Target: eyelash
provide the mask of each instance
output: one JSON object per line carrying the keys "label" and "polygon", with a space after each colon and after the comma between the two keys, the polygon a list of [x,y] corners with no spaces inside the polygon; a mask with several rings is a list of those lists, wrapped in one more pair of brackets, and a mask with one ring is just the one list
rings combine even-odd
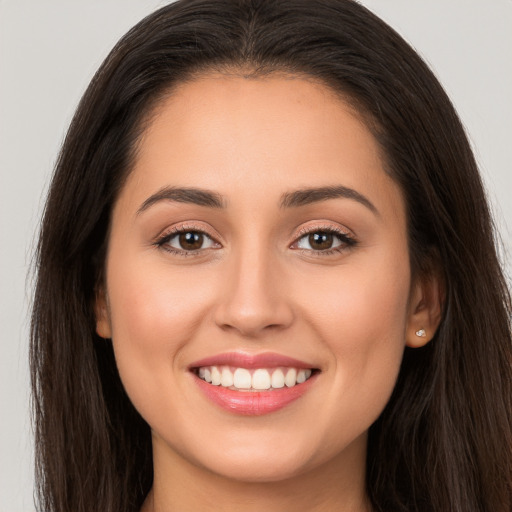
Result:
{"label": "eyelash", "polygon": [[206,249],[188,250],[183,250],[177,249],[168,245],[172,239],[182,234],[189,233],[197,233],[202,235],[211,240],[213,243],[218,244],[215,239],[202,228],[192,225],[187,224],[174,227],[159,236],[154,243],[155,246],[172,254],[186,257],[195,256]]}
{"label": "eyelash", "polygon": [[[312,228],[304,228],[300,230],[295,240],[290,247],[291,248],[299,243],[304,237],[317,233],[333,235],[341,242],[340,245],[331,249],[320,250],[293,248],[304,254],[312,255],[320,257],[325,257],[330,255],[337,254],[354,247],[358,244],[357,240],[346,232],[332,226],[315,226]],[[175,255],[187,257],[198,255],[207,249],[187,250],[179,250],[168,245],[171,240],[177,236],[187,233],[197,233],[202,235],[209,239],[215,244],[220,244],[202,228],[191,225],[182,225],[173,228],[165,232],[155,240],[154,245],[159,248]]]}
{"label": "eyelash", "polygon": [[340,253],[356,246],[358,242],[353,236],[342,230],[336,227],[330,225],[328,226],[314,226],[312,229],[307,227],[300,230],[297,237],[291,246],[296,245],[304,238],[313,234],[317,233],[333,235],[341,242],[339,246],[330,249],[322,250],[302,249],[298,248],[294,250],[300,250],[303,254],[312,255],[316,257],[326,257],[331,255]]}

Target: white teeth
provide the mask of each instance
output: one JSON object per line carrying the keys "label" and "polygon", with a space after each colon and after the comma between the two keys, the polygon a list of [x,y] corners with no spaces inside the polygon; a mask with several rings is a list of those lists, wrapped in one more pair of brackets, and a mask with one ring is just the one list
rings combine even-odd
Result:
{"label": "white teeth", "polygon": [[250,389],[252,384],[251,374],[250,374],[249,370],[242,368],[237,368],[234,373],[234,380],[233,385],[238,389]]}
{"label": "white teeth", "polygon": [[221,376],[221,383],[220,381],[221,386],[225,387],[229,387],[233,385],[233,375],[229,369],[229,368],[225,367],[222,369]]}
{"label": "white teeth", "polygon": [[270,388],[271,384],[271,380],[270,375],[268,371],[264,369],[256,369],[252,377],[252,388],[259,390],[266,390]]}
{"label": "white teeth", "polygon": [[216,366],[212,366],[211,371],[211,375],[212,381],[210,382],[214,385],[220,385],[221,383],[221,375],[217,367]]}
{"label": "white teeth", "polygon": [[227,366],[219,367],[215,366],[199,368],[197,372],[198,377],[211,384],[233,389],[259,391],[273,389],[279,389],[285,387],[292,387],[298,384],[302,384],[312,376],[312,369],[278,368],[269,369],[263,368],[252,370],[244,368],[234,368]]}
{"label": "white teeth", "polygon": [[300,383],[298,384],[305,382],[306,378],[305,370],[300,370],[297,374],[297,383]]}
{"label": "white teeth", "polygon": [[285,383],[287,387],[291,387],[295,385],[296,383],[297,372],[294,368],[290,368],[287,372],[285,378]]}
{"label": "white teeth", "polygon": [[271,384],[272,388],[280,388],[284,387],[285,381],[284,374],[282,370],[278,369],[273,372],[271,380]]}

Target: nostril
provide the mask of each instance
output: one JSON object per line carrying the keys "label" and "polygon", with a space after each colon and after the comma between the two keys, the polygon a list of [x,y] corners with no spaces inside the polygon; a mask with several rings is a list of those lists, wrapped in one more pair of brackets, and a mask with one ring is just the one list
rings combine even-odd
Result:
{"label": "nostril", "polygon": [[290,326],[293,320],[293,313],[286,305],[258,304],[252,303],[249,308],[246,304],[243,308],[240,304],[232,303],[219,306],[215,314],[215,321],[219,328],[225,331],[236,331],[244,337],[254,337],[270,331],[276,331],[284,329]]}

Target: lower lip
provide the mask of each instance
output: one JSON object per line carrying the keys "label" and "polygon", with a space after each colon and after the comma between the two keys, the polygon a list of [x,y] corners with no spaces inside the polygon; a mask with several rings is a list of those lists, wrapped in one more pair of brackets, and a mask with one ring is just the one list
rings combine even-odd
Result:
{"label": "lower lip", "polygon": [[202,392],[212,401],[223,409],[237,414],[255,416],[262,415],[277,411],[285,407],[301,397],[310,389],[316,379],[317,375],[316,373],[306,381],[289,388],[285,387],[268,391],[238,391],[210,384],[196,376],[194,376],[197,383]]}

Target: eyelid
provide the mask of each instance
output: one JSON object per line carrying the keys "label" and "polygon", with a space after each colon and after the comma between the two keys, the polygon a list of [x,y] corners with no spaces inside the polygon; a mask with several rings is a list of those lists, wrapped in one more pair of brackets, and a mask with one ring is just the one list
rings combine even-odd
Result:
{"label": "eyelid", "polygon": [[304,236],[316,232],[329,232],[345,236],[355,240],[356,238],[355,234],[350,229],[335,223],[324,220],[319,220],[317,221],[311,221],[301,226],[299,230],[293,235],[294,241],[295,241]]}
{"label": "eyelid", "polygon": [[[298,232],[294,236],[294,240],[290,246],[291,249],[302,251],[306,253],[314,254],[316,256],[326,256],[335,253],[339,253],[347,250],[357,245],[359,242],[351,230],[341,227],[337,224],[330,223],[326,221],[310,222],[306,226],[302,226]],[[317,232],[330,233],[337,236],[341,239],[342,243],[340,246],[337,246],[330,249],[321,250],[307,249],[296,247],[300,240],[309,235]]]}
{"label": "eyelid", "polygon": [[158,235],[153,238],[155,242],[169,235],[175,234],[188,231],[193,231],[202,233],[217,241],[221,238],[214,229],[210,227],[206,224],[204,222],[191,220],[192,221],[186,221],[178,222],[172,225],[167,227],[161,231]]}
{"label": "eyelid", "polygon": [[200,233],[207,237],[220,247],[222,247],[222,243],[219,241],[220,237],[216,234],[212,234],[213,229],[209,229],[202,223],[197,224],[193,221],[187,221],[178,223],[163,230],[153,239],[152,244],[169,252],[188,256],[201,253],[211,249],[211,248],[192,250],[181,250],[170,246],[164,247],[169,240],[180,234],[188,232],[195,232]]}

